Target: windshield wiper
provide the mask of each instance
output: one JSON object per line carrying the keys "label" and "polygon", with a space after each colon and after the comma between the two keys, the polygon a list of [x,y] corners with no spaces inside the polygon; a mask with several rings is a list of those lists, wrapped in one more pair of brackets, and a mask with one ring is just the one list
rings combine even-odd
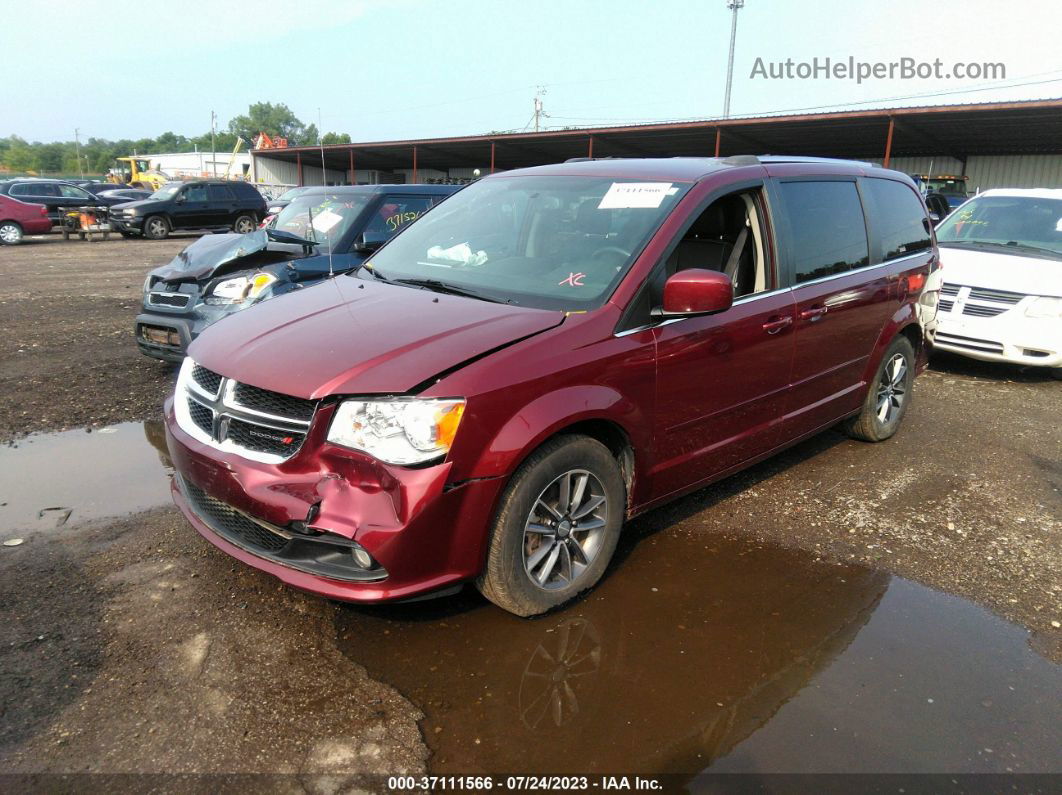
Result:
{"label": "windshield wiper", "polygon": [[487,296],[479,292],[440,281],[436,279],[407,278],[389,280],[394,283],[423,288],[441,293],[462,296],[494,303],[513,303],[508,299],[504,300]]}
{"label": "windshield wiper", "polygon": [[291,233],[273,229],[266,227],[266,233],[268,238],[277,242],[287,243],[309,247],[317,247],[321,243],[300,237]]}
{"label": "windshield wiper", "polygon": [[1011,241],[1004,243],[996,241],[974,240],[949,240],[947,241],[937,241],[940,246],[965,247],[970,247],[974,248],[983,247],[996,248],[1011,251],[1028,251],[1046,254],[1054,258],[1062,258],[1062,253],[1051,249]]}

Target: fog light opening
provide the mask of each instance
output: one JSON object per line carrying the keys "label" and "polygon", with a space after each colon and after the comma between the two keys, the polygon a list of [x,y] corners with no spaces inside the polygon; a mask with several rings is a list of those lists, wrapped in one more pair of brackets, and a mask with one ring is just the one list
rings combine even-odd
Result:
{"label": "fog light opening", "polygon": [[354,561],[359,567],[367,570],[375,568],[377,564],[370,554],[363,548],[357,545],[352,545],[351,550]]}

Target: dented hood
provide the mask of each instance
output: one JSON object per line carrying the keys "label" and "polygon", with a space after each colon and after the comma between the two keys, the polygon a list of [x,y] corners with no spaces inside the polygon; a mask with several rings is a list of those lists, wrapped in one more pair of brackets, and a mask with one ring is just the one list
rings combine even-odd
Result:
{"label": "dented hood", "polygon": [[520,339],[559,325],[565,316],[563,312],[518,307],[342,276],[238,313],[207,329],[189,348],[191,358],[220,374],[266,389],[313,400],[333,394],[395,394],[408,392],[433,376]]}
{"label": "dented hood", "polygon": [[[177,254],[171,262],[155,270],[151,273],[165,281],[195,280],[216,275],[219,270],[232,270],[227,265],[267,249],[269,240],[263,228],[247,234],[237,234],[233,233],[204,235]],[[285,258],[284,254],[278,252],[278,259]]]}

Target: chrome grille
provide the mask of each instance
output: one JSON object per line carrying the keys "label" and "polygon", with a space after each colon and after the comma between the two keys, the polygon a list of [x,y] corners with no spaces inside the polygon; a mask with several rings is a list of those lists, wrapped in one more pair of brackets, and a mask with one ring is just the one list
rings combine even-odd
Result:
{"label": "chrome grille", "polygon": [[216,396],[219,392],[222,376],[196,363],[192,369],[192,377],[199,386],[212,396]]}
{"label": "chrome grille", "polygon": [[1023,293],[946,283],[942,287],[938,308],[940,312],[949,313],[955,311],[957,304],[963,316],[989,318],[1000,315],[1016,306],[1027,296]]}
{"label": "chrome grille", "polygon": [[936,340],[938,344],[946,345],[951,347],[976,351],[1002,354],[1003,350],[1003,345],[998,342],[944,333],[938,331],[936,335]]}
{"label": "chrome grille", "polygon": [[292,418],[307,421],[312,418],[315,407],[315,402],[282,394],[241,383],[236,383],[233,392],[234,400],[240,407],[267,414]]}
{"label": "chrome grille", "polygon": [[221,450],[266,463],[281,463],[297,453],[308,433],[317,402],[282,394],[240,383],[186,359],[178,379],[175,407],[178,423],[183,430],[197,440]]}

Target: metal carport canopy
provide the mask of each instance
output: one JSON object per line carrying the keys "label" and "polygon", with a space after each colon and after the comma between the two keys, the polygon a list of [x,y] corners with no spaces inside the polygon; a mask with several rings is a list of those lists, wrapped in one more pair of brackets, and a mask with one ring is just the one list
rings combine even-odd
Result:
{"label": "metal carport canopy", "polygon": [[[572,157],[623,157],[704,156],[742,154],[797,154],[881,160],[899,156],[949,155],[963,160],[972,155],[1056,154],[1062,152],[1062,98],[1016,102],[895,108],[794,115],[781,115],[593,128],[330,145],[322,148],[328,169],[446,169],[464,167],[501,170],[562,161]],[[321,166],[321,146],[253,150],[254,155],[311,166]]]}

